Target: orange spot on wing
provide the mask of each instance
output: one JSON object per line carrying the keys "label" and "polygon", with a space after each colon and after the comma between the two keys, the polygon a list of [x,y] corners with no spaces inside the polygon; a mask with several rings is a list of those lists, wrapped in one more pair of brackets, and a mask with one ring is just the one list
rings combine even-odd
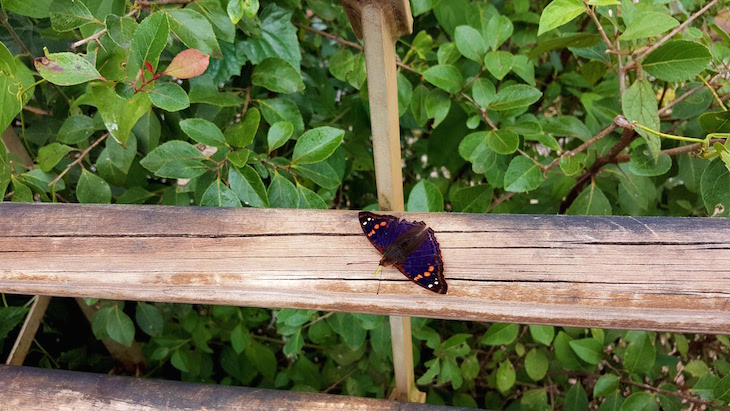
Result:
{"label": "orange spot on wing", "polygon": [[428,270],[429,272],[433,272],[435,268],[434,266],[429,266]]}
{"label": "orange spot on wing", "polygon": [[374,227],[374,229],[379,229],[380,227],[379,223],[378,225],[377,223]]}
{"label": "orange spot on wing", "polygon": [[416,279],[416,281],[421,279],[422,277],[423,279],[423,276],[419,274],[419,275],[414,278],[415,281]]}
{"label": "orange spot on wing", "polygon": [[432,274],[429,272],[424,272],[424,274],[422,274],[426,277],[428,277]]}
{"label": "orange spot on wing", "polygon": [[383,227],[384,227],[388,224],[385,222],[386,221],[382,222],[379,224]]}

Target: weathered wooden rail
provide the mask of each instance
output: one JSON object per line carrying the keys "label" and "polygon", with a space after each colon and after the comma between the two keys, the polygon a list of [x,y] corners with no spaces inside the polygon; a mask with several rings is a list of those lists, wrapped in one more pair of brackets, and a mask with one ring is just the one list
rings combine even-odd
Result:
{"label": "weathered wooden rail", "polygon": [[25,367],[0,366],[0,392],[4,393],[1,408],[9,410],[46,410],[50,409],[84,411],[108,410],[123,411],[153,410],[158,411],[205,410],[324,410],[336,409],[358,411],[376,411],[455,410],[449,407],[397,402],[376,399],[274,390],[144,379]]}
{"label": "weathered wooden rail", "polygon": [[381,279],[373,275],[380,257],[359,228],[356,211],[315,211],[272,209],[228,209],[189,207],[56,205],[1,203],[0,208],[0,290],[11,293],[118,299],[295,308],[485,321],[685,332],[730,333],[730,220],[716,219],[440,214],[400,214],[412,219],[426,221],[436,232],[442,251],[450,293],[440,296],[416,286],[393,268],[383,269]]}

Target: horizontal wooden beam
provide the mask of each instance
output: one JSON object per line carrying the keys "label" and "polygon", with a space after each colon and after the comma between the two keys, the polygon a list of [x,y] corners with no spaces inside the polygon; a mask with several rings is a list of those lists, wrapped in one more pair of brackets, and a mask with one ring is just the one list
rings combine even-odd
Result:
{"label": "horizontal wooden beam", "polygon": [[441,246],[449,292],[441,296],[414,285],[391,266],[382,270],[382,280],[373,275],[381,257],[362,232],[355,211],[143,206],[103,206],[0,203],[0,292],[115,299],[278,307],[430,317],[448,319],[730,334],[730,219],[536,216],[521,215],[401,214],[409,219],[422,220],[434,229]]}
{"label": "horizontal wooden beam", "polygon": [[454,410],[449,407],[402,403],[368,398],[264,389],[146,379],[37,368],[12,366],[0,366],[0,390],[3,394],[2,408],[16,410],[55,409],[122,411],[137,410],[199,410],[203,409],[250,410],[292,410],[296,409],[315,410],[372,410],[379,411]]}

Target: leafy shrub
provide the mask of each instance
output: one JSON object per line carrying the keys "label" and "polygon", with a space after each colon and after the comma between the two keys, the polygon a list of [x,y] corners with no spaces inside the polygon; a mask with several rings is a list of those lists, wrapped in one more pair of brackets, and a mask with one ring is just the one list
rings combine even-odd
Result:
{"label": "leafy shrub", "polygon": [[[5,200],[291,208],[362,208],[375,206],[365,59],[340,5],[332,0],[175,0],[158,3],[146,0],[41,0],[34,2],[3,0],[0,35],[0,129],[14,128],[35,164],[30,168],[0,143],[0,194]],[[412,0],[415,32],[397,42],[399,109],[408,210],[595,215],[730,216],[730,115],[726,108],[729,50],[727,1],[663,1],[573,0],[493,2]],[[730,400],[728,337],[439,321],[412,319],[418,382],[431,402],[530,411],[550,408],[614,410],[720,408]],[[94,335],[129,345],[136,337],[151,365],[150,375],[179,377],[188,380],[382,397],[393,387],[389,323],[379,316],[308,311],[106,302],[93,320]],[[106,365],[85,356],[83,347],[53,357],[48,352],[41,364],[74,368]],[[22,321],[24,308],[0,307],[0,340]]]}

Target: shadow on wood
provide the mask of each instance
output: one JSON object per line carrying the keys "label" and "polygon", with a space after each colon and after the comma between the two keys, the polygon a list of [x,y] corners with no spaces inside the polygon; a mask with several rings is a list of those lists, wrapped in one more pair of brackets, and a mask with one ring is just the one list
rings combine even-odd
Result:
{"label": "shadow on wood", "polygon": [[291,410],[295,409],[316,410],[366,410],[370,411],[403,410],[452,410],[456,408],[394,402],[383,400],[337,395],[274,390],[156,380],[26,367],[0,366],[0,390],[3,394],[3,409],[26,410],[71,409],[79,411],[90,410],[120,411],[125,410],[198,410],[202,409]]}
{"label": "shadow on wood", "polygon": [[441,246],[449,288],[448,295],[437,295],[415,285],[392,267],[383,268],[379,294],[377,277],[373,275],[381,257],[360,230],[356,211],[140,206],[55,205],[0,203],[0,292],[95,297],[114,299],[282,307],[451,319],[684,332],[730,333],[730,219],[541,216],[395,213],[410,219],[422,220],[435,230]]}

